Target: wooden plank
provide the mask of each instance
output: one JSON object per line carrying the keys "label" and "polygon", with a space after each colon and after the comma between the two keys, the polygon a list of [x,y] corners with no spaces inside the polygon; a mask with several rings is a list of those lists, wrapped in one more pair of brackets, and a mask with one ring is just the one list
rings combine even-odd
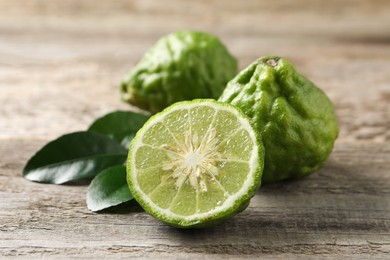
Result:
{"label": "wooden plank", "polygon": [[97,4],[91,0],[81,2],[76,0],[53,1],[37,0],[0,0],[0,137],[7,138],[53,138],[67,132],[85,129],[94,118],[115,109],[131,109],[120,101],[117,86],[123,76],[142,56],[145,51],[162,35],[185,28],[208,31],[221,37],[233,54],[238,56],[241,69],[260,56],[277,54],[291,59],[299,69],[327,93],[335,104],[337,114],[341,127],[340,140],[347,141],[368,140],[378,142],[390,141],[390,75],[390,1],[383,0],[337,1],[285,1],[199,1],[161,1],[147,0],[129,1],[123,0]]}
{"label": "wooden plank", "polygon": [[[319,258],[366,258],[371,257],[387,259],[390,252],[390,105],[390,29],[390,1],[384,0],[309,1],[301,0],[264,1],[250,0],[243,1],[117,0],[108,1],[80,0],[49,1],[43,0],[0,0],[0,198],[0,256],[24,256],[29,258],[46,256],[69,257],[129,257],[127,256],[225,258],[262,256],[262,258],[301,258],[305,256]],[[249,208],[234,218],[214,228],[205,230],[177,230],[156,221],[147,215],[134,202],[99,214],[88,211],[85,204],[86,185],[46,185],[29,182],[21,177],[22,168],[28,158],[48,140],[68,132],[86,129],[93,119],[107,112],[118,109],[136,109],[120,102],[117,86],[122,77],[141,57],[146,50],[162,35],[187,28],[197,30],[206,30],[219,36],[238,59],[242,68],[260,56],[277,54],[288,58],[306,75],[327,93],[335,105],[341,131],[335,150],[325,168],[306,179],[264,186],[253,199]]]}
{"label": "wooden plank", "polygon": [[234,218],[214,228],[201,230],[181,230],[170,227],[157,221],[145,213],[134,202],[100,213],[92,213],[86,207],[85,201],[86,185],[64,185],[60,186],[40,184],[27,181],[21,175],[22,168],[27,158],[37,150],[44,142],[27,140],[0,140],[0,198],[0,255],[5,256],[20,256],[39,257],[43,256],[112,257],[146,256],[153,257],[165,256],[224,257],[244,256],[249,257],[259,256],[288,258],[308,256],[323,257],[360,257],[364,258],[374,255],[379,258],[386,258],[390,253],[390,144],[338,144],[326,166],[318,172],[302,180],[263,186],[252,200],[248,209]]}

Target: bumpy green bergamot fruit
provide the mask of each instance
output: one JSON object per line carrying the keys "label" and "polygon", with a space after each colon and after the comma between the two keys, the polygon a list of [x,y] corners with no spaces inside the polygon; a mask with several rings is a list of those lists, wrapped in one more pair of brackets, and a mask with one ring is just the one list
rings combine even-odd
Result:
{"label": "bumpy green bergamot fruit", "polygon": [[144,56],[141,60],[129,73],[121,83],[120,88],[122,99],[127,102],[154,113],[158,112],[173,103],[184,100],[191,100],[197,98],[218,98],[221,94],[227,82],[235,76],[237,71],[237,61],[228,51],[218,38],[207,33],[186,31],[175,32],[160,39]]}
{"label": "bumpy green bergamot fruit", "polygon": [[309,80],[297,72],[293,65],[285,59],[278,57],[262,57],[250,65],[229,82],[219,100],[232,104],[240,109],[251,118],[255,127],[261,134],[265,149],[265,162],[262,182],[271,182],[291,178],[300,178],[310,174],[320,168],[324,164],[332,150],[339,131],[333,106],[327,96]]}

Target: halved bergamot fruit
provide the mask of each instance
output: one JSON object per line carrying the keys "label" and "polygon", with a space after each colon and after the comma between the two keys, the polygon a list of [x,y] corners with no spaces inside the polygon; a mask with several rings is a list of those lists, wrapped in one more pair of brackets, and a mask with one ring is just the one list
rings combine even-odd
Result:
{"label": "halved bergamot fruit", "polygon": [[263,147],[258,140],[260,140],[245,115],[233,106],[207,99],[179,102],[150,118],[138,132],[131,144],[127,164],[127,179],[131,193],[143,208],[151,215],[169,224],[183,228],[211,226],[244,210],[260,185],[263,166]]}

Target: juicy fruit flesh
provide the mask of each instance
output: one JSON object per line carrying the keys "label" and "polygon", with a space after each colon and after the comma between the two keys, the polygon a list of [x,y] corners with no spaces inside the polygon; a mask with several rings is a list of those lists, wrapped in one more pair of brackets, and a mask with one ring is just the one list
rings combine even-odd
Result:
{"label": "juicy fruit flesh", "polygon": [[[227,154],[223,157],[222,152],[229,150],[228,143],[230,143],[229,134],[234,135],[235,127],[238,127],[238,123],[231,120],[232,125],[236,126],[226,132],[221,132],[218,139],[215,128],[211,124],[208,130],[202,128],[196,130],[196,125],[188,118],[191,113],[195,113],[199,112],[195,110],[189,112],[185,110],[180,110],[170,116],[176,118],[175,124],[182,123],[187,126],[179,138],[165,123],[170,124],[170,118],[156,125],[159,130],[164,130],[173,134],[166,134],[171,139],[159,146],[154,145],[154,140],[161,136],[161,131],[155,131],[154,127],[146,133],[143,140],[144,144],[150,145],[147,149],[151,149],[158,153],[162,163],[159,167],[159,182],[154,183],[151,191],[147,194],[155,204],[163,208],[171,210],[174,213],[181,215],[187,215],[209,211],[226,201],[229,194],[235,191],[235,187],[240,186],[241,182],[247,178],[248,171],[242,171],[247,174],[237,179],[237,186],[227,182],[224,178],[226,174],[226,168],[235,168],[238,173],[242,169],[248,168],[248,162],[241,161],[240,157],[246,157],[245,152],[251,151],[244,146],[245,140],[229,149],[234,150],[234,154]],[[144,162],[143,148],[136,154],[136,165],[141,167]],[[138,177],[139,184],[142,186],[142,177],[147,177],[146,183],[151,179],[146,176],[140,176],[148,173],[147,168],[145,172],[142,171]],[[216,115],[213,113],[208,113],[210,116],[203,119],[211,122]],[[239,128],[236,132],[245,136],[247,133],[239,133],[244,130]],[[180,207],[182,203],[186,203],[185,207]],[[183,122],[176,122],[177,119]],[[165,199],[161,194],[166,195]],[[153,137],[153,141],[149,142]]]}
{"label": "juicy fruit flesh", "polygon": [[246,192],[254,180],[254,175],[261,160],[258,155],[258,149],[255,136],[251,130],[249,123],[245,120],[246,126],[236,115],[229,111],[216,109],[211,106],[200,105],[189,108],[177,109],[167,114],[162,118],[150,124],[136,142],[137,147],[132,158],[135,175],[133,174],[132,181],[148,204],[170,216],[188,218],[193,218],[209,215],[225,209],[233,204],[241,196]]}

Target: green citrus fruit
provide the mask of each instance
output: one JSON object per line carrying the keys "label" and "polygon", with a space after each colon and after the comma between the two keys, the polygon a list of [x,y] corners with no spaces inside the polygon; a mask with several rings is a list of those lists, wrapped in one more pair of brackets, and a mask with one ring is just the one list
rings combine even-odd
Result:
{"label": "green citrus fruit", "polygon": [[121,95],[123,100],[153,113],[159,112],[166,107],[178,101],[187,100],[191,100],[197,98],[218,98],[225,87],[227,82],[235,76],[237,71],[237,63],[235,59],[217,37],[206,33],[187,31],[182,31],[170,34],[160,39],[144,56],[141,60],[129,73],[124,79],[120,86]]}
{"label": "green citrus fruit", "polygon": [[131,144],[127,164],[127,179],[131,193],[143,208],[151,215],[167,223],[181,228],[202,227],[213,225],[240,212],[248,206],[250,199],[258,189],[260,185],[263,166],[263,148],[256,133],[245,116],[237,109],[227,104],[205,99],[201,100],[185,101],[177,103],[150,118],[138,132]]}
{"label": "green citrus fruit", "polygon": [[297,72],[293,65],[285,59],[277,57],[262,57],[250,65],[229,82],[219,100],[220,101],[229,103],[241,109],[246,115],[250,117],[256,129],[260,132],[265,149],[265,160],[263,178],[263,182],[271,182],[291,178],[299,178],[307,175],[319,169],[325,162],[331,152],[339,131],[333,106],[327,96],[309,80]]}

